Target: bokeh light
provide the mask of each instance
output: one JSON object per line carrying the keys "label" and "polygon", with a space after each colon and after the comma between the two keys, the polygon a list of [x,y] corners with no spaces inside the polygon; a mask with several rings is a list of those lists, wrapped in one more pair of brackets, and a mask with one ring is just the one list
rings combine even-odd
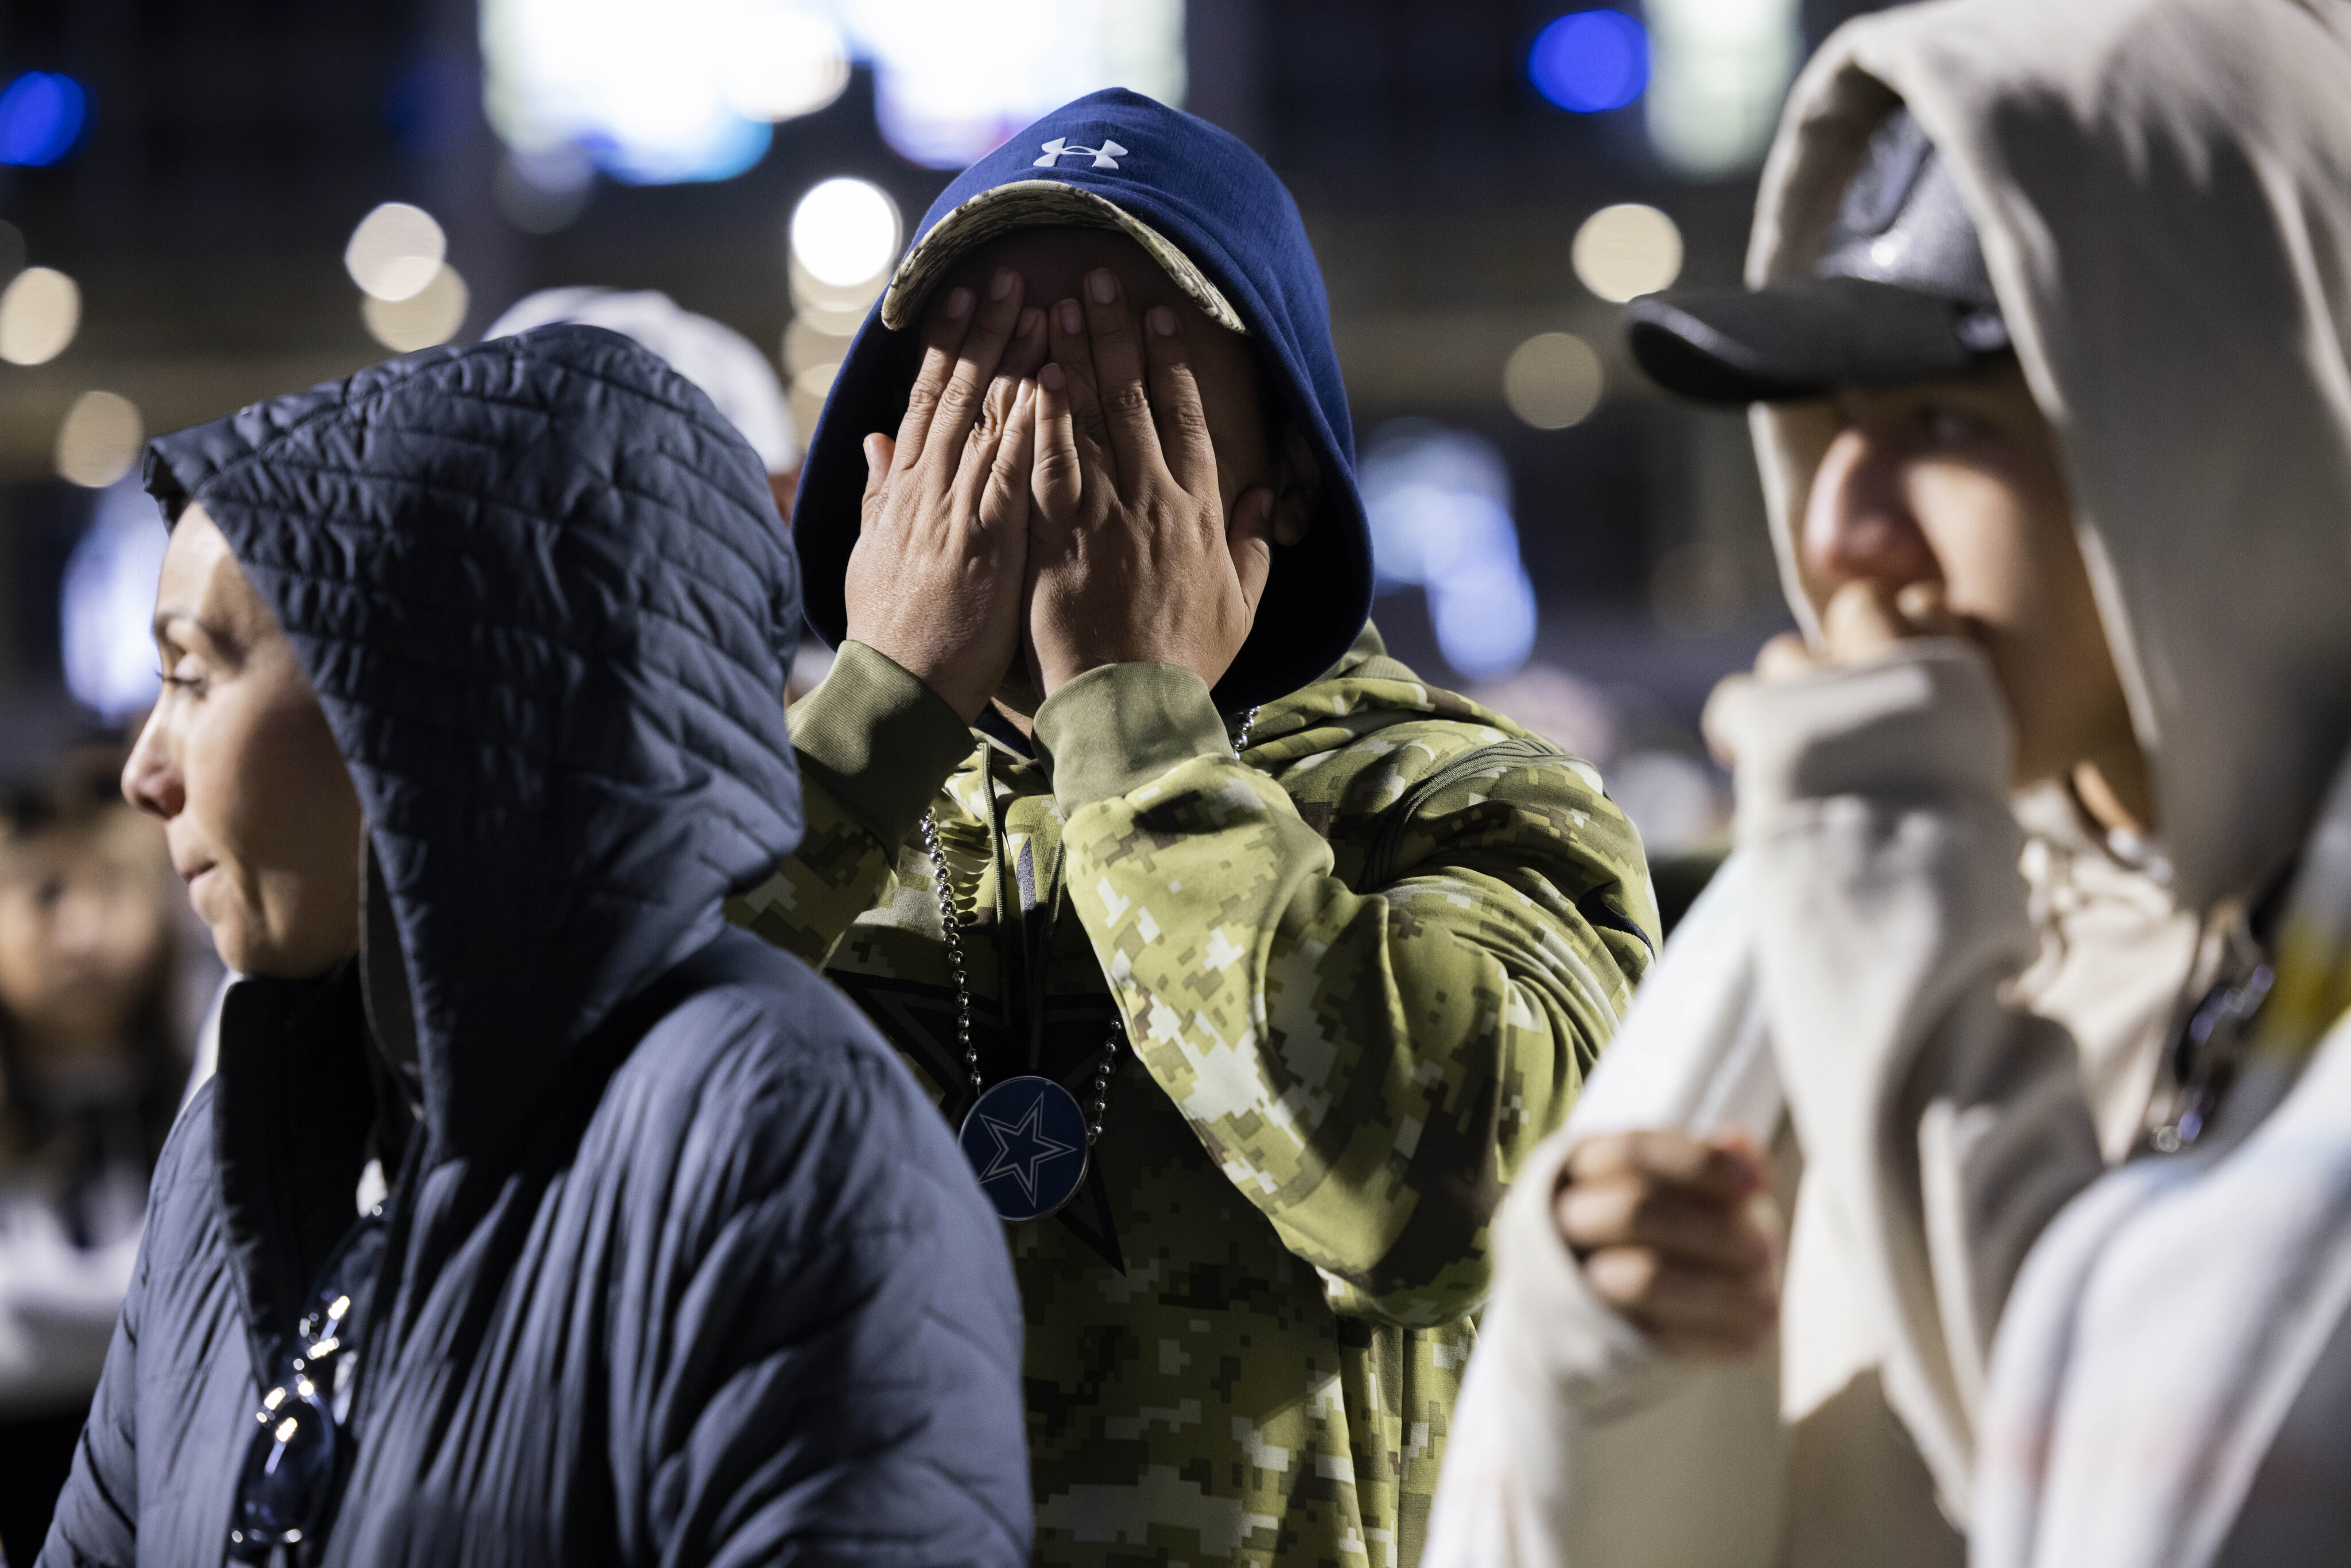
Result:
{"label": "bokeh light", "polygon": [[1631,16],[1610,8],[1571,13],[1550,23],[1538,36],[1530,50],[1527,66],[1531,84],[1551,103],[1573,112],[1594,113],[1620,109],[1637,100],[1648,82],[1649,40],[1640,23]]}
{"label": "bokeh light", "polygon": [[851,75],[847,47],[837,24],[828,16],[795,4],[767,4],[744,6],[734,38],[716,57],[718,91],[729,107],[747,119],[775,122],[815,112],[830,105],[845,89]]}
{"label": "bokeh light", "polygon": [[1563,429],[1582,422],[1598,405],[1605,390],[1605,377],[1600,356],[1582,339],[1562,331],[1532,336],[1514,350],[1505,365],[1503,382],[1504,398],[1514,413],[1528,425],[1545,430]]}
{"label": "bokeh light", "polygon": [[841,365],[837,361],[816,362],[794,369],[788,385],[788,404],[799,429],[814,431]]}
{"label": "bokeh light", "polygon": [[1572,261],[1576,276],[1592,292],[1605,300],[1621,303],[1669,287],[1680,272],[1684,246],[1679,230],[1670,216],[1656,208],[1638,204],[1622,204],[1603,208],[1583,222],[1572,244]]}
{"label": "bokeh light", "polygon": [[371,210],[355,229],[343,256],[348,272],[361,289],[379,301],[398,302],[413,298],[428,287],[440,272],[446,254],[446,237],[439,223],[422,209],[404,203],[386,203]]}
{"label": "bokeh light", "polygon": [[857,52],[874,63],[877,125],[898,154],[926,167],[960,169],[1055,107],[1103,87],[1123,86],[1177,107],[1186,99],[1186,81],[1184,0],[834,0]]}
{"label": "bokeh light", "polygon": [[[575,145],[612,178],[632,184],[729,180],[758,163],[772,144],[777,96],[799,75],[828,76],[826,63],[775,58],[766,51],[776,46],[804,47],[811,39],[828,58],[834,49],[828,5],[784,0],[485,0],[481,8],[486,108],[497,134],[516,152],[535,154]],[[788,14],[810,13],[814,26],[801,26]]]}
{"label": "bokeh light", "polygon": [[1776,128],[1785,90],[1802,56],[1800,0],[1645,0],[1655,45],[1654,70],[1644,110],[1650,139],[1663,163],[1677,172],[1694,179],[1714,180],[1751,168],[1761,160]]}
{"label": "bokeh light", "polygon": [[56,465],[58,476],[71,483],[91,488],[105,488],[125,476],[140,455],[145,435],[139,408],[127,398],[106,391],[89,391],[74,402],[60,426],[56,445]]}
{"label": "bokeh light", "polygon": [[362,299],[362,317],[369,330],[381,345],[397,352],[408,352],[439,345],[455,337],[464,322],[470,304],[469,293],[459,273],[444,263],[421,289],[402,300],[388,300],[371,294]]}
{"label": "bokeh light", "polygon": [[90,122],[91,99],[87,88],[71,77],[57,73],[33,71],[18,77],[0,91],[0,165],[42,168],[63,161],[81,143]]}
{"label": "bokeh light", "polygon": [[1522,666],[1533,650],[1539,615],[1533,588],[1522,562],[1511,510],[1509,472],[1498,449],[1479,436],[1418,419],[1394,421],[1374,433],[1360,467],[1360,483],[1374,538],[1375,570],[1384,591],[1416,585],[1424,589],[1439,651],[1453,669],[1471,678],[1498,679]]}
{"label": "bokeh light", "polygon": [[576,143],[612,177],[636,184],[731,178],[756,164],[771,144],[771,122],[820,110],[842,92],[855,59],[872,67],[877,126],[893,152],[922,166],[959,169],[1053,107],[1107,86],[1123,86],[1179,106],[1186,89],[1183,0],[482,0],[486,104],[493,125],[510,149],[531,153]]}
{"label": "bokeh light", "polygon": [[120,723],[152,703],[159,687],[156,653],[150,626],[169,531],[157,507],[133,475],[114,482],[98,499],[93,517],[68,558],[60,586],[60,651],[67,685],[76,698],[109,723]]}
{"label": "bokeh light", "polygon": [[72,278],[52,268],[37,267],[22,270],[0,293],[0,359],[17,365],[37,365],[56,358],[70,344],[79,326],[81,293]]}
{"label": "bokeh light", "polygon": [[820,182],[805,194],[796,207],[789,226],[791,255],[817,281],[836,287],[847,287],[880,277],[896,258],[900,235],[898,209],[888,194],[869,182],[851,177],[838,177]]}

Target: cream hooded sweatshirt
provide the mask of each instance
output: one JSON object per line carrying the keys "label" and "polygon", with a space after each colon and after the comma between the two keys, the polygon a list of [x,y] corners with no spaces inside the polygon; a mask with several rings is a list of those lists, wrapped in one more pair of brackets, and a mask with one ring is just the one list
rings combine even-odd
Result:
{"label": "cream hooded sweatshirt", "polygon": [[[1955,1562],[1971,1506],[1993,1341],[2027,1250],[2119,1151],[2144,1108],[2155,1049],[2189,969],[2194,916],[2154,912],[2139,939],[2113,929],[2052,965],[2049,908],[2017,873],[2025,840],[2003,788],[2013,740],[1988,665],[1970,644],[1924,641],[1877,664],[1750,688],[1723,713],[1740,757],[1739,853],[1668,948],[1566,1130],[1521,1176],[1502,1216],[1497,1292],[1458,1411],[1426,1561],[1433,1564],[1712,1565]],[[1830,39],[1796,85],[1763,180],[1749,282],[1803,275],[1872,129],[1905,101],[1950,168],[1971,214],[2030,387],[2055,429],[2094,587],[2153,777],[2176,908],[2200,912],[2256,887],[2302,845],[2351,727],[2351,0],[1938,0],[1858,19]],[[1566,1145],[1612,1127],[1731,1124],[1772,1141],[1797,1186],[1781,1343],[1748,1364],[1711,1368],[1667,1359],[1588,1294],[1547,1213]],[[2103,1235],[2068,1218],[2072,1266],[2032,1272],[2038,1342],[2002,1355],[1995,1410],[1999,1564],[2205,1561],[2090,1550],[2110,1520],[2065,1525],[2081,1475],[2107,1467],[2109,1508],[2126,1510],[2138,1481],[2195,1490],[2192,1460],[2134,1475],[2116,1461],[2127,1418],[2095,1426],[2057,1484],[2044,1440],[2060,1419]],[[1783,564],[1831,424],[1802,408],[1757,411],[1755,433]],[[2144,1389],[2139,1431],[2194,1349],[2149,1327],[2105,1373]],[[2096,1301],[2126,1316],[2205,1267],[2184,1249]]]}

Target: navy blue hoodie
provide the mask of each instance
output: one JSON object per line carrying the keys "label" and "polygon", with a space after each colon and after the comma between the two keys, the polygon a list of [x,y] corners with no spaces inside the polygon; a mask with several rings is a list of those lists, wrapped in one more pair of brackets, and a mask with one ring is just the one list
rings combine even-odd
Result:
{"label": "navy blue hoodie", "polygon": [[869,1023],[804,966],[723,924],[720,899],[789,853],[802,824],[780,696],[798,624],[796,574],[756,456],[699,392],[632,342],[593,328],[560,327],[401,361],[155,443],[147,481],[171,517],[201,503],[290,639],[357,786],[375,857],[362,957],[317,982],[240,981],[225,1006],[219,1073],[184,1113],[162,1159],[141,1264],[43,1564],[219,1564],[262,1385],[329,1249],[353,1221],[355,1186],[371,1146],[392,1171],[383,1266],[364,1322],[338,1511],[299,1560],[339,1564],[1024,1563],[1029,1541],[1018,1304],[999,1228],[942,1123]]}
{"label": "navy blue hoodie", "polygon": [[[971,196],[1015,183],[1050,179],[1112,201],[1180,248],[1238,312],[1277,399],[1315,455],[1322,479],[1320,511],[1301,543],[1279,547],[1252,633],[1212,693],[1220,709],[1235,713],[1309,685],[1339,660],[1366,622],[1374,583],[1368,530],[1354,476],[1353,435],[1319,265],[1291,196],[1265,162],[1235,137],[1204,120],[1121,88],[1075,99],[1022,131],[956,178],[925,214],[915,242]],[[810,441],[794,510],[794,534],[806,569],[809,622],[836,648],[846,635],[845,572],[861,528],[864,435],[897,432],[920,359],[920,330],[885,327],[878,302],[851,345]],[[1109,143],[1121,150],[1108,164],[1083,153]],[[1081,151],[1053,154],[1055,141]]]}

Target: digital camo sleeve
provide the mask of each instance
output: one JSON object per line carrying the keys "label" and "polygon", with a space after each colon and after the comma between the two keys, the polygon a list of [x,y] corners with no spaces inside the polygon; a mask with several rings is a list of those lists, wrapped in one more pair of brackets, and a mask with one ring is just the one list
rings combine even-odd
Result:
{"label": "digital camo sleeve", "polygon": [[973,747],[970,733],[942,699],[883,654],[853,641],[844,643],[824,684],[792,707],[789,716],[801,777],[806,827],[798,849],[767,881],[727,904],[728,918],[820,970],[848,927],[881,897],[891,875],[894,849],[910,833],[943,782]]}
{"label": "digital camo sleeve", "polygon": [[1336,812],[1384,801],[1386,853],[1354,887],[1336,875],[1333,852],[1280,780],[1236,760],[1199,678],[1170,665],[1134,664],[1094,670],[1058,693],[1039,716],[1064,816],[1071,895],[1126,1015],[1137,1056],[1188,1119],[1231,1182],[1272,1220],[1289,1249],[1318,1269],[1340,1310],[1409,1326],[1439,1325],[1476,1309],[1489,1288],[1488,1224],[1501,1193],[1533,1147],[1559,1124],[1625,1006],[1655,942],[1655,916],[1637,836],[1585,767],[1562,756],[1499,750],[1489,767],[1470,757],[1497,737],[1479,727],[1430,720],[1384,732],[1321,760],[1301,789]]}

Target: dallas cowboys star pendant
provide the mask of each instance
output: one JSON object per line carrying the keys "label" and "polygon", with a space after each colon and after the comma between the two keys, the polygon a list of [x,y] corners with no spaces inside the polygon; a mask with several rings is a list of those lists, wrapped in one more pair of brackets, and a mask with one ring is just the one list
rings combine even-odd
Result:
{"label": "dallas cowboys star pendant", "polygon": [[1023,1075],[1003,1081],[983,1092],[961,1125],[958,1141],[984,1191],[1005,1221],[1014,1223],[1049,1217],[1078,1193],[1086,1173],[1089,1155],[1084,1114],[1079,1101],[1059,1083],[1044,1077]]}

